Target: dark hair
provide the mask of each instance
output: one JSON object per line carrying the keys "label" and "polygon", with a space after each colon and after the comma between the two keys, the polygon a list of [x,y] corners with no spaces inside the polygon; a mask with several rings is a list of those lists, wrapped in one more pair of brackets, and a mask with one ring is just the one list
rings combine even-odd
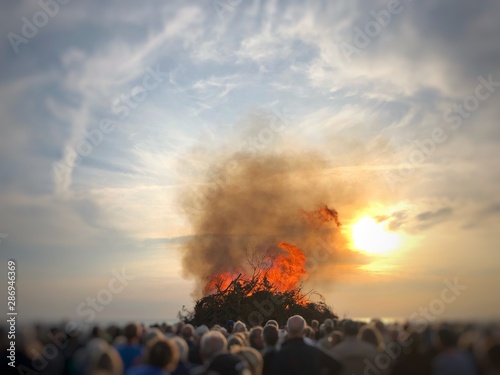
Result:
{"label": "dark hair", "polygon": [[[248,340],[249,340],[251,346],[253,347],[256,345],[255,341],[257,337],[261,336],[263,332],[263,328],[260,326],[255,326],[257,327],[253,327],[249,332]],[[260,334],[259,332],[260,330]]]}
{"label": "dark hair", "polygon": [[440,342],[443,346],[448,348],[457,346],[458,340],[458,336],[455,332],[448,328],[442,328],[438,330],[438,335]]}
{"label": "dark hair", "polygon": [[133,323],[130,323],[126,325],[123,331],[123,334],[126,338],[129,341],[137,337],[138,335],[138,329],[137,324]]}
{"label": "dark hair", "polygon": [[347,321],[345,321],[343,325],[343,330],[345,334],[346,335],[351,336],[355,336],[357,335],[359,331],[359,327],[357,323],[353,321],[349,320]]}
{"label": "dark hair", "polygon": [[266,344],[266,345],[271,346],[275,346],[278,341],[279,335],[279,333],[277,327],[271,324],[270,325],[266,325],[263,329],[263,337]]}
{"label": "dark hair", "polygon": [[489,361],[494,368],[500,368],[500,344],[495,344],[489,349],[487,353]]}
{"label": "dark hair", "polygon": [[164,369],[173,362],[177,364],[179,357],[177,346],[169,341],[160,338],[155,340],[148,346],[147,363],[150,365]]}

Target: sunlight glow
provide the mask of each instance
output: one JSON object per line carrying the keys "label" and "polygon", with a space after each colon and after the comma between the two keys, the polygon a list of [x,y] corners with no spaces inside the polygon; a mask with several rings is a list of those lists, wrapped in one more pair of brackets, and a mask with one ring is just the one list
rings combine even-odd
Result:
{"label": "sunlight glow", "polygon": [[360,219],[351,226],[351,232],[354,248],[370,254],[388,254],[393,250],[398,247],[400,243],[400,239],[398,234],[388,231],[384,223],[377,222],[376,220],[371,217],[365,216]]}

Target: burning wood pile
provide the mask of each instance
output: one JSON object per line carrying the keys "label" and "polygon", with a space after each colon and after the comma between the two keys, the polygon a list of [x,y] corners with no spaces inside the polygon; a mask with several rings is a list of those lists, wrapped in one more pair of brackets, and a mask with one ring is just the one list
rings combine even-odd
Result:
{"label": "burning wood pile", "polygon": [[228,288],[197,300],[193,311],[189,312],[185,310],[179,314],[182,320],[198,325],[203,324],[210,326],[217,324],[224,326],[228,320],[241,320],[249,326],[264,325],[268,319],[275,319],[280,325],[284,325],[288,317],[298,314],[302,316],[308,321],[315,319],[322,321],[327,318],[335,318],[336,316],[324,301],[314,302],[307,299],[311,293],[304,294],[300,287],[285,291],[276,290],[265,277],[261,282],[256,279],[245,280],[240,277],[234,279]]}
{"label": "burning wood pile", "polygon": [[[302,277],[306,274],[305,265],[306,258],[304,253],[296,246],[283,242],[276,244],[268,244],[257,246],[246,252],[246,265],[229,272],[222,272],[208,279],[204,289],[205,296],[199,299],[195,303],[194,311],[189,312],[185,310],[178,315],[183,321],[212,326],[216,324],[224,325],[228,320],[239,320],[245,322],[248,326],[263,325],[268,319],[274,319],[280,324],[285,324],[288,317],[299,314],[309,321],[315,319],[322,321],[327,318],[337,317],[324,301],[321,295],[313,291],[303,293],[301,283]],[[312,302],[312,296],[317,297],[318,302]]]}

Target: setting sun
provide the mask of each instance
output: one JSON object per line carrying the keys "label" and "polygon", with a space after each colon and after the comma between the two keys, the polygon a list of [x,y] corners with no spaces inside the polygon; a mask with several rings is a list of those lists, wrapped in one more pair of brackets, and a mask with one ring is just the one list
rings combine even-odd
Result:
{"label": "setting sun", "polygon": [[385,225],[368,216],[364,216],[351,226],[351,232],[354,248],[370,254],[386,254],[397,248],[400,242],[399,235],[391,232],[387,230]]}

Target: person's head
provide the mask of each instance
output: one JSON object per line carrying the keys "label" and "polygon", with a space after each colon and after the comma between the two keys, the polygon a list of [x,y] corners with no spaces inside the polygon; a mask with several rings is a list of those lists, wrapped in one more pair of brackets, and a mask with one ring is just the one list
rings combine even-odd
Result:
{"label": "person's head", "polygon": [[312,320],[311,323],[310,327],[316,332],[319,330],[319,321],[317,320]]}
{"label": "person's head", "polygon": [[227,339],[228,350],[234,346],[245,346],[245,343],[243,337],[240,336],[242,335],[236,334],[231,334]]}
{"label": "person's head", "polygon": [[124,327],[123,331],[123,335],[126,339],[128,343],[137,343],[140,341],[140,337],[142,333],[142,329],[138,324],[134,323],[129,323]]}
{"label": "person's head", "polygon": [[174,342],[169,339],[163,338],[156,338],[149,341],[146,350],[146,363],[151,366],[157,367],[163,369],[167,371],[171,371],[175,370],[179,361],[179,352],[178,348]]}
{"label": "person's head", "polygon": [[261,350],[264,348],[263,329],[262,327],[258,326],[256,326],[251,329],[249,333],[249,342],[251,347],[257,350]]}
{"label": "person's head", "polygon": [[288,338],[295,338],[302,337],[306,326],[306,323],[303,317],[299,315],[293,315],[295,316],[290,317],[287,322],[287,326]]}
{"label": "person's head", "polygon": [[196,328],[194,332],[195,345],[199,346],[201,341],[201,339],[209,330],[207,326],[205,325],[201,325]]}
{"label": "person's head", "polygon": [[200,354],[204,361],[208,360],[212,357],[217,353],[223,352],[227,352],[227,341],[225,337],[221,333],[217,331],[210,331],[203,335],[201,339]]}
{"label": "person's head", "polygon": [[378,330],[373,326],[369,325],[364,325],[360,330],[358,335],[362,342],[363,341],[369,343],[373,345],[379,350],[383,350],[385,346],[383,340],[382,336]]}
{"label": "person's head", "polygon": [[234,324],[232,332],[234,333],[241,332],[246,332],[247,330],[245,323],[241,322],[242,321],[238,321]]}
{"label": "person's head", "polygon": [[188,356],[189,348],[185,340],[182,338],[178,336],[173,336],[171,339],[176,345],[178,349],[179,353],[179,360],[184,363],[187,363],[188,359]]}
{"label": "person's head", "polygon": [[331,341],[330,340],[332,347],[333,347],[342,342],[343,338],[343,334],[342,332],[338,330],[334,330],[330,335]]}
{"label": "person's head", "polygon": [[182,329],[182,336],[186,341],[190,341],[192,340],[194,335],[194,330],[195,332],[193,325],[190,324],[186,324]]}
{"label": "person's head", "polygon": [[386,333],[386,327],[384,323],[380,320],[378,319],[376,319],[373,321],[374,325],[379,332],[383,335]]}
{"label": "person's head", "polygon": [[102,374],[109,375],[121,375],[123,372],[123,363],[121,357],[115,349],[102,339],[94,338],[89,341],[86,347],[85,359],[86,367],[86,375]]}
{"label": "person's head", "polygon": [[403,349],[404,347],[403,351],[406,355],[410,355],[419,353],[423,351],[424,347],[424,340],[422,334],[417,332],[411,332],[402,343]]}
{"label": "person's head", "polygon": [[272,325],[266,325],[263,330],[263,336],[264,342],[266,347],[274,347],[277,345],[279,337],[279,332],[277,327],[271,324]]}
{"label": "person's head", "polygon": [[266,326],[269,325],[273,325],[278,329],[279,329],[279,325],[277,321],[275,320],[268,320],[266,324]]}
{"label": "person's head", "polygon": [[263,368],[263,359],[261,353],[257,350],[253,348],[249,347],[235,347],[231,352],[239,358],[244,362],[245,362],[252,375],[261,375]]}
{"label": "person's head", "polygon": [[225,325],[225,327],[227,331],[229,334],[232,333],[233,328],[235,323],[233,320],[228,320]]}
{"label": "person's head", "polygon": [[438,330],[438,343],[441,349],[451,349],[456,347],[458,343],[458,336],[452,329],[447,327],[444,327]]}
{"label": "person's head", "polygon": [[326,319],[325,319],[323,323],[325,327],[335,328],[333,327],[335,327],[334,322],[332,319],[328,318]]}
{"label": "person's head", "polygon": [[149,342],[155,339],[164,337],[163,333],[157,328],[151,328],[147,330],[143,336],[143,341],[144,345],[148,345]]}
{"label": "person's head", "polygon": [[359,327],[357,323],[351,320],[348,320],[344,322],[343,326],[343,330],[346,337],[355,337],[357,336],[359,331]]}
{"label": "person's head", "polygon": [[90,334],[90,337],[93,338],[105,338],[105,333],[103,329],[99,326],[95,325],[97,326],[92,327]]}
{"label": "person's head", "polygon": [[315,332],[310,326],[306,326],[304,331],[303,336],[308,338],[314,340],[316,336],[315,337]]}
{"label": "person's head", "polygon": [[179,321],[175,326],[175,334],[180,336],[182,334],[182,330],[185,324],[183,321]]}

